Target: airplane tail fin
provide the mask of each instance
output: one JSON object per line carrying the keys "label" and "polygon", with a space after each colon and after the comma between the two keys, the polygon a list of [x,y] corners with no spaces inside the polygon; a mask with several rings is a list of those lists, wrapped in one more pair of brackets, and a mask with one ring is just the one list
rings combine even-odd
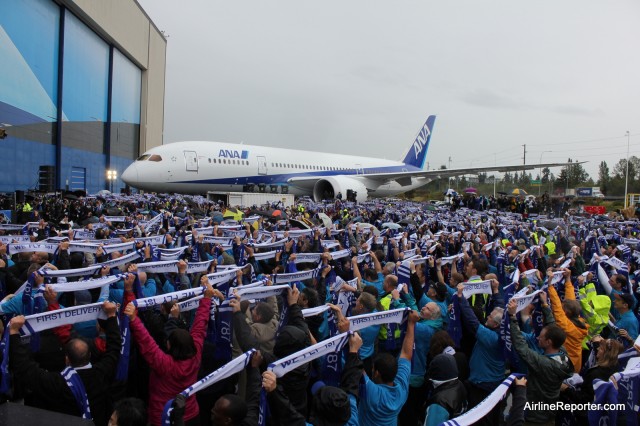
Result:
{"label": "airplane tail fin", "polygon": [[421,128],[403,160],[403,163],[420,168],[424,168],[426,156],[436,117],[435,115],[431,115],[427,119],[425,123]]}

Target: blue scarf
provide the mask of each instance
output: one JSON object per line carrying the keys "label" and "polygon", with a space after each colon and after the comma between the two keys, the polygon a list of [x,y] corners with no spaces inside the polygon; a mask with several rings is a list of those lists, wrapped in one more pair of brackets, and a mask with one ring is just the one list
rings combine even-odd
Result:
{"label": "blue scarf", "polygon": [[[130,321],[128,316],[124,315],[124,305],[118,316],[118,319],[122,342],[120,354],[117,367],[116,376],[116,381],[126,381],[128,377],[128,371],[130,355],[131,341],[131,332],[129,326]],[[133,288],[136,298],[143,298],[141,286],[138,276],[135,273]]]}
{"label": "blue scarf", "polygon": [[0,365],[0,394],[5,394],[9,392],[10,388],[9,356],[9,329],[8,324],[5,328],[2,339],[0,342],[0,353],[2,356],[2,361]]}
{"label": "blue scarf", "polygon": [[82,418],[85,419],[92,420],[92,418],[87,395],[84,385],[80,376],[79,376],[74,368],[68,366],[60,373],[65,380],[77,403],[78,407],[82,413]]}
{"label": "blue scarf", "polygon": [[452,298],[451,310],[449,314],[448,333],[452,338],[454,342],[456,347],[460,347],[462,336],[461,310],[459,298],[457,294],[454,294]]}
{"label": "blue scarf", "polygon": [[217,285],[217,289],[225,296],[225,300],[218,306],[218,314],[216,318],[216,324],[215,347],[214,358],[226,362],[230,361],[232,356],[232,310],[227,299],[230,287],[230,282],[225,282]]}
{"label": "blue scarf", "polygon": [[[38,272],[33,272],[29,277],[27,283],[23,291],[22,297],[23,313],[26,316],[43,312],[46,306],[46,305],[42,292],[37,292],[33,296],[33,291],[35,284],[35,274]],[[30,338],[30,345],[32,352],[38,352],[40,348],[39,333],[34,333]]]}

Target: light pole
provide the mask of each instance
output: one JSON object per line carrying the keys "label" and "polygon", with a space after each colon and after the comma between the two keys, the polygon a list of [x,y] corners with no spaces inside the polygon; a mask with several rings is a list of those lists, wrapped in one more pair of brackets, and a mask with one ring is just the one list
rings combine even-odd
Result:
{"label": "light pole", "polygon": [[628,190],[628,185],[629,163],[629,156],[630,136],[630,132],[626,130],[627,142],[627,150],[626,163],[625,184],[624,206],[625,210],[627,208],[628,204],[627,198]]}
{"label": "light pole", "polygon": [[[541,169],[540,167],[540,174],[539,193],[539,197],[541,194],[542,178],[542,174]],[[544,153],[550,153],[553,151],[547,150],[541,153],[539,162],[541,165],[542,161],[542,157]]]}
{"label": "light pole", "polygon": [[110,185],[110,192],[113,192],[113,184],[114,182],[117,178],[117,171],[115,170],[107,170],[107,180],[109,181]]}
{"label": "light pole", "polygon": [[[494,170],[493,183],[493,194],[494,200],[496,197],[496,173]],[[497,167],[496,153],[494,153],[494,167]]]}

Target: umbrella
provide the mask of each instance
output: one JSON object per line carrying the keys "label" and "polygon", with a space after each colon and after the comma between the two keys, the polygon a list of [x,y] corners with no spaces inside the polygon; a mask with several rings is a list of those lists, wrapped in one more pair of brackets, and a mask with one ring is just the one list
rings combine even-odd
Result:
{"label": "umbrella", "polygon": [[586,201],[582,200],[576,200],[575,203],[578,204],[586,204]]}
{"label": "umbrella", "polygon": [[292,219],[289,219],[289,223],[292,229],[293,228],[297,228],[302,230],[309,229],[311,228],[306,224],[304,222]]}
{"label": "umbrella", "polygon": [[443,194],[446,196],[457,196],[457,192],[454,190],[450,188]]}
{"label": "umbrella", "polygon": [[528,193],[523,189],[517,188],[512,191],[512,195],[528,195]]}
{"label": "umbrella", "polygon": [[502,191],[498,191],[497,194],[503,195],[507,195],[507,193]]}
{"label": "umbrella", "polygon": [[477,193],[477,189],[473,187],[469,187],[464,190],[465,193],[473,193],[473,194]]}
{"label": "umbrella", "polygon": [[390,222],[386,222],[388,223],[383,223],[382,226],[383,228],[387,228],[396,230],[402,228],[402,226],[396,223]]}
{"label": "umbrella", "polygon": [[398,224],[405,225],[416,225],[416,222],[412,219],[406,218],[399,221]]}
{"label": "umbrella", "polygon": [[224,218],[221,212],[217,211],[216,211],[214,212],[213,212],[212,216],[214,223],[221,223],[224,219]]}
{"label": "umbrella", "polygon": [[437,211],[438,209],[439,208],[435,205],[431,204],[427,204],[424,208],[424,210],[429,211]]}
{"label": "umbrella", "polygon": [[92,216],[87,218],[82,221],[81,222],[82,225],[85,226],[90,223],[95,223],[99,222],[99,218],[95,216]]}
{"label": "umbrella", "polygon": [[327,215],[324,213],[320,213],[319,212],[318,217],[326,228],[330,228],[332,224],[332,222],[328,215]]}
{"label": "umbrella", "polygon": [[78,200],[79,198],[75,195],[71,193],[66,193],[63,198],[65,199],[72,200]]}
{"label": "umbrella", "polygon": [[228,208],[224,213],[223,215],[224,219],[231,219],[239,222],[243,217],[244,215],[242,211],[234,208]]}

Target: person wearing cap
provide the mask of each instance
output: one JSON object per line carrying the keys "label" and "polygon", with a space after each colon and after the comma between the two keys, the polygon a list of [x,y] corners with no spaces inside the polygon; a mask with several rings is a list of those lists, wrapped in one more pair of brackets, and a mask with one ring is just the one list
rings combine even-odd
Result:
{"label": "person wearing cap", "polygon": [[[491,283],[492,296],[490,305],[494,307],[483,324],[481,324],[469,303],[463,296],[464,284],[459,284],[457,288],[457,296],[460,303],[462,324],[471,335],[475,337],[476,341],[471,354],[470,363],[470,374],[468,382],[469,406],[474,407],[492,392],[504,379],[505,365],[503,350],[499,343],[500,338],[499,331],[504,313],[504,302],[499,291],[499,281],[494,279]],[[499,416],[500,406],[499,404],[482,420],[483,424],[497,424]]]}
{"label": "person wearing cap", "polygon": [[458,416],[465,411],[467,404],[467,393],[464,385],[458,378],[458,370],[456,361],[453,355],[443,353],[435,356],[431,363],[427,372],[427,376],[433,389],[430,394],[427,400],[426,418],[424,424],[426,426],[436,426],[450,419]]}
{"label": "person wearing cap", "polygon": [[[537,339],[538,347],[543,350],[542,354],[535,350],[530,348],[521,332],[516,315],[517,301],[512,298],[507,306],[508,313],[510,317],[510,327],[512,343],[515,350],[529,370],[527,389],[527,402],[550,404],[557,402],[560,394],[561,383],[572,375],[573,367],[571,360],[564,351],[563,346],[566,339],[566,333],[554,322],[548,322],[541,331]],[[555,410],[530,410],[525,413],[527,423],[554,424],[555,416]]]}
{"label": "person wearing cap", "polygon": [[617,335],[619,339],[625,347],[625,349],[632,345],[637,338],[639,333],[639,327],[638,320],[632,310],[631,310],[634,303],[634,299],[632,295],[627,293],[615,293],[614,305],[615,309],[620,313],[620,319],[615,324],[617,331]]}

